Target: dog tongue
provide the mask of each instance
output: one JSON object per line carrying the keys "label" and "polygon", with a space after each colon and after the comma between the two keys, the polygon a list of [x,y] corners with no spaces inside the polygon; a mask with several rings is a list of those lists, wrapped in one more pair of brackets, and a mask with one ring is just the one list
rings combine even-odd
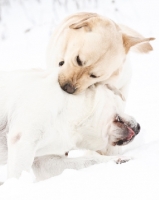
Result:
{"label": "dog tongue", "polygon": [[129,131],[128,135],[126,139],[128,140],[132,139],[132,137],[136,134],[134,132],[131,128],[127,127]]}

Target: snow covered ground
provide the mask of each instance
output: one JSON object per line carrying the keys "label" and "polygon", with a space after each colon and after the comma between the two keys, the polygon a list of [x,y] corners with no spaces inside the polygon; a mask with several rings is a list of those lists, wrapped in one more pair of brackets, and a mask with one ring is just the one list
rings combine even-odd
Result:
{"label": "snow covered ground", "polygon": [[[96,0],[79,0],[77,6],[72,0],[68,1],[61,0],[57,1],[48,0],[34,1],[30,0],[19,3],[21,1],[10,0],[11,4],[1,6],[0,25],[0,70],[4,70],[23,69],[40,67],[45,68],[45,54],[50,34],[58,22],[66,15],[78,11],[94,11],[110,17],[116,21],[127,25],[137,30],[145,36],[157,38],[152,44],[154,48],[153,52],[147,55],[131,54],[131,58],[133,70],[133,75],[126,112],[135,117],[141,125],[142,131],[133,143],[124,149],[124,155],[132,155],[134,159],[122,165],[117,165],[112,161],[106,164],[99,164],[79,171],[69,170],[64,171],[62,175],[37,183],[33,183],[33,176],[24,172],[19,180],[13,179],[6,181],[4,185],[0,186],[0,200],[29,200],[36,199],[43,200],[62,199],[83,200],[90,199],[94,200],[98,199],[119,200],[158,200],[159,198],[159,108],[159,49],[159,43],[158,39],[159,31],[159,4],[157,0],[118,0],[114,1]],[[6,167],[0,167],[0,182],[6,179]],[[66,8],[63,7],[64,2],[68,2]],[[63,2],[62,6],[58,2]]]}

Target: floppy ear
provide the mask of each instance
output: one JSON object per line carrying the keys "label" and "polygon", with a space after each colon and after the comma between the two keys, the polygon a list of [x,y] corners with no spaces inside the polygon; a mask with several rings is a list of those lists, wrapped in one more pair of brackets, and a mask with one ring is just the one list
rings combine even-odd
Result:
{"label": "floppy ear", "polygon": [[135,49],[142,53],[147,53],[152,50],[153,50],[152,46],[150,45],[149,41],[153,40],[156,38],[151,38],[137,37],[133,37],[123,33],[122,35],[124,48],[125,48],[125,52],[128,53],[128,51],[129,51],[131,47],[135,47]]}
{"label": "floppy ear", "polygon": [[95,13],[86,13],[81,16],[79,16],[79,20],[77,22],[70,25],[69,28],[74,29],[79,29],[83,27],[84,27],[89,30],[91,29],[91,25],[89,21],[90,17],[91,18],[99,16]]}
{"label": "floppy ear", "polygon": [[132,45],[127,45],[130,47],[125,49],[127,50],[127,53],[131,47],[131,51],[132,50],[139,53],[148,53],[148,52],[153,50],[152,46],[151,45],[148,41],[155,39],[153,38],[144,38],[141,34],[127,26],[120,24],[118,24],[119,27],[123,34],[123,39],[124,43],[130,43],[127,41],[131,41],[130,44]]}
{"label": "floppy ear", "polygon": [[83,21],[82,19],[82,21],[75,23],[69,26],[69,28],[74,29],[80,29],[81,28],[89,25],[88,21]]}

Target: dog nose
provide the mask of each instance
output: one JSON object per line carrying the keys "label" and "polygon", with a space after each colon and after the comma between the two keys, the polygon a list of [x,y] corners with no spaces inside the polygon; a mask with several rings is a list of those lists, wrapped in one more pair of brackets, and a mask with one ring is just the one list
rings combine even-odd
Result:
{"label": "dog nose", "polygon": [[139,133],[141,128],[139,123],[137,123],[136,130],[136,134],[138,134]]}
{"label": "dog nose", "polygon": [[76,90],[75,87],[68,83],[66,84],[61,88],[64,90],[64,91],[70,94],[73,94],[75,91]]}

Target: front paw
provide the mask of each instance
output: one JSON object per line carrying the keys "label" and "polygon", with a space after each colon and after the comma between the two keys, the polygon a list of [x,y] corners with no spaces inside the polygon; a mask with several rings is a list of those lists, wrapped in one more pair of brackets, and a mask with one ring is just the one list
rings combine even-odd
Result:
{"label": "front paw", "polygon": [[132,160],[132,157],[121,157],[116,160],[115,161],[116,164],[120,164],[128,162],[130,160]]}

